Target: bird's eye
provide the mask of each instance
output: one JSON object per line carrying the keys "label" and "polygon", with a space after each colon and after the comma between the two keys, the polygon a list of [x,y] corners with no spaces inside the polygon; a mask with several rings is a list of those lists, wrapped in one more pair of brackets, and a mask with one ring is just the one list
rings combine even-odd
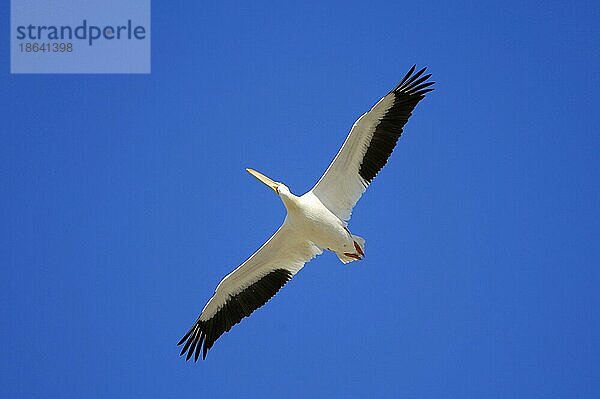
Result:
{"label": "bird's eye", "polygon": [[276,185],[275,188],[277,194],[279,195],[279,185]]}

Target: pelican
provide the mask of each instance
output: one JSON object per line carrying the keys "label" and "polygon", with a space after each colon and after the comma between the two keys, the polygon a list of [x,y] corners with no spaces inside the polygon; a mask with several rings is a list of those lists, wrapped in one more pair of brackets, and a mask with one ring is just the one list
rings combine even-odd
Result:
{"label": "pelican", "polygon": [[247,168],[248,172],[271,189],[282,200],[287,212],[284,222],[268,241],[243,263],[221,280],[194,324],[179,342],[178,346],[183,345],[181,356],[187,352],[186,361],[193,357],[197,361],[201,351],[203,359],[218,338],[267,302],[309,261],[326,250],[333,251],[344,264],[363,259],[365,255],[365,241],[362,237],[352,234],[348,227],[353,207],[378,173],[385,165],[403,131],[404,126],[418,103],[432,90],[431,74],[424,75],[426,67],[415,73],[414,65],[396,87],[380,100],[356,121],[340,150],[324,174],[312,189],[301,196],[294,195],[286,185],[272,179],[253,169]]}

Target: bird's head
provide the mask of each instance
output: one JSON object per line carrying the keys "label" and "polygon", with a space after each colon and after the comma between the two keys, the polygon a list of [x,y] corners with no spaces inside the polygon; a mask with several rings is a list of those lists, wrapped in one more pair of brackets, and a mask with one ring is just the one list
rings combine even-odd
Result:
{"label": "bird's head", "polygon": [[273,180],[259,172],[255,170],[250,168],[246,168],[246,171],[255,177],[260,181],[272,189],[277,195],[281,196],[285,196],[290,193],[289,188],[284,184],[280,182],[277,182]]}

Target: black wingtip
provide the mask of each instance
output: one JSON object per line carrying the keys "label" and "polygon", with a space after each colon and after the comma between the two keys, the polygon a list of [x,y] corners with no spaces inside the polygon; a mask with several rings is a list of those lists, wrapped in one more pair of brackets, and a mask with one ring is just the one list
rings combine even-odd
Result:
{"label": "black wingtip", "polygon": [[427,69],[427,67],[423,67],[416,72],[416,63],[409,70],[406,74],[396,86],[392,91],[396,93],[401,92],[405,92],[425,81],[431,77],[431,74],[423,75]]}
{"label": "black wingtip", "polygon": [[183,345],[180,355],[186,354],[186,361],[194,357],[194,363],[200,358],[200,352],[202,352],[202,360],[206,359],[207,353],[213,346],[216,340],[223,334],[230,331],[231,327],[240,322],[243,318],[248,316],[255,310],[261,307],[285,285],[294,274],[287,269],[279,268],[271,271],[238,293],[229,297],[215,314],[206,320],[198,318],[196,322],[183,338],[179,341],[178,345]]}
{"label": "black wingtip", "polygon": [[200,351],[201,345],[197,345],[196,348],[194,355],[194,362],[197,362],[200,354]]}
{"label": "black wingtip", "polygon": [[404,77],[398,85],[394,88],[393,92],[397,95],[403,93],[415,98],[423,98],[423,95],[433,90],[433,88],[428,88],[436,82],[430,82],[426,81],[433,75],[430,73],[423,75],[427,69],[427,66],[420,69],[415,73],[416,68],[414,65]]}
{"label": "black wingtip", "polygon": [[416,64],[415,63],[401,80],[396,87],[397,88],[403,85],[408,78],[409,78],[416,68]]}
{"label": "black wingtip", "polygon": [[190,341],[193,344],[189,346],[188,352],[186,356],[186,361],[188,361],[194,353],[195,345],[197,341],[198,334],[200,334],[200,329],[197,329],[196,331],[191,338]]}
{"label": "black wingtip", "polygon": [[177,346],[179,346],[183,344],[189,336],[191,333],[193,329],[190,329],[177,344]]}
{"label": "black wingtip", "polygon": [[203,345],[203,342],[206,336],[204,332],[202,332],[196,345],[194,357],[194,362],[197,362],[198,359],[200,354],[201,349]]}
{"label": "black wingtip", "polygon": [[186,333],[179,341],[176,346],[178,346],[182,345],[185,342],[192,339],[192,335],[195,334],[197,330],[200,326],[199,325],[199,317],[196,321]]}
{"label": "black wingtip", "polygon": [[[431,86],[436,82],[426,82],[421,84],[420,84],[413,87],[409,90],[408,89],[407,93],[412,94],[419,94],[419,95],[423,94],[423,89],[427,88],[427,87]],[[433,90],[433,88],[432,87],[429,91]]]}
{"label": "black wingtip", "polygon": [[187,351],[191,344],[193,340],[192,337],[190,337],[183,347],[180,353],[180,357],[181,356]]}
{"label": "black wingtip", "polygon": [[401,85],[395,90],[398,91],[402,91],[412,86],[413,83],[425,72],[426,68],[427,67],[424,67],[417,72],[411,76]]}

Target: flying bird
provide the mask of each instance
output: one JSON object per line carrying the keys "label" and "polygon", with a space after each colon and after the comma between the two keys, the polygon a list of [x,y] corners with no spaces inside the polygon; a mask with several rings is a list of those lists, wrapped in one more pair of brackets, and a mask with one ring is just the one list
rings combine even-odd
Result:
{"label": "flying bird", "polygon": [[263,305],[271,298],[309,261],[326,250],[333,251],[344,264],[363,259],[365,255],[365,240],[349,231],[348,224],[353,208],[374,178],[387,162],[408,120],[416,106],[432,88],[433,82],[428,80],[432,74],[424,74],[426,67],[415,73],[414,65],[396,87],[392,90],[356,121],[340,150],[324,174],[312,189],[301,196],[295,196],[285,184],[275,181],[253,169],[245,169],[251,174],[274,191],[282,201],[288,213],[282,225],[267,242],[242,264],[223,278],[193,325],[177,345],[183,345],[181,352],[189,360],[193,355],[196,362],[201,352],[204,360],[208,351],[219,337]]}

